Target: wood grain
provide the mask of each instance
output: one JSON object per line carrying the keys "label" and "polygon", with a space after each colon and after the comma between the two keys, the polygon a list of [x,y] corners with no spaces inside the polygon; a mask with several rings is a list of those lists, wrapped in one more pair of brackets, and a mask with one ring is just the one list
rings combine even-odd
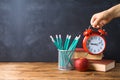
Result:
{"label": "wood grain", "polygon": [[117,63],[115,68],[107,72],[102,72],[92,71],[80,72],[75,70],[67,71],[62,71],[58,70],[57,65],[57,63],[51,62],[0,62],[0,80],[99,80],[103,79],[112,80],[120,80],[120,63]]}

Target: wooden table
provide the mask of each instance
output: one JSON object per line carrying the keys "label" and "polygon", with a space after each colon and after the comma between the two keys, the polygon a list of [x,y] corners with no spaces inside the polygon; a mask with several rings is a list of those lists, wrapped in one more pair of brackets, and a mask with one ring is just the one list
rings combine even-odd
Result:
{"label": "wooden table", "polygon": [[102,80],[100,79],[105,80],[120,80],[120,63],[117,63],[115,68],[107,72],[100,72],[92,71],[80,72],[75,70],[67,71],[62,71],[58,70],[57,65],[57,63],[49,62],[0,62],[0,80]]}

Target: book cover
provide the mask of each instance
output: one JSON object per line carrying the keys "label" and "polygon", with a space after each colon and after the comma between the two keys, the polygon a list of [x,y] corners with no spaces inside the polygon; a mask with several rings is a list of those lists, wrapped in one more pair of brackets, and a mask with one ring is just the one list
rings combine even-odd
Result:
{"label": "book cover", "polygon": [[111,60],[103,59],[101,60],[89,60],[89,68],[90,70],[103,71],[105,72],[110,70],[114,68],[115,66],[115,60]]}
{"label": "book cover", "polygon": [[88,59],[101,60],[103,58],[103,54],[102,53],[97,55],[92,55],[87,52],[82,48],[76,48],[74,54],[74,58],[83,58],[83,57]]}

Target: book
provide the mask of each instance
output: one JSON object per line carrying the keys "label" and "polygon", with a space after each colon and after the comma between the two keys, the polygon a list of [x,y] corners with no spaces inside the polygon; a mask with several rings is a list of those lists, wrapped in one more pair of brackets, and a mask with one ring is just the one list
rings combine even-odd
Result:
{"label": "book", "polygon": [[82,48],[76,48],[74,52],[74,53],[73,57],[76,58],[84,58],[82,57],[89,59],[97,60],[101,60],[103,57],[103,53],[96,55],[92,55],[87,52]]}
{"label": "book", "polygon": [[104,59],[100,60],[89,60],[89,68],[88,69],[90,70],[101,71],[105,72],[110,70],[114,68],[115,66],[115,60],[111,60]]}

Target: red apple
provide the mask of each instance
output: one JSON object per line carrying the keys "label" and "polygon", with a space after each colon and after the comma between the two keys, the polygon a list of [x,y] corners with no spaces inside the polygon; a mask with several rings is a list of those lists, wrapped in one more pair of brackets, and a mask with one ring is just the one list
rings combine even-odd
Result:
{"label": "red apple", "polygon": [[74,62],[74,66],[76,70],[81,71],[86,71],[88,68],[88,59],[84,58],[77,58],[79,59],[75,59]]}

